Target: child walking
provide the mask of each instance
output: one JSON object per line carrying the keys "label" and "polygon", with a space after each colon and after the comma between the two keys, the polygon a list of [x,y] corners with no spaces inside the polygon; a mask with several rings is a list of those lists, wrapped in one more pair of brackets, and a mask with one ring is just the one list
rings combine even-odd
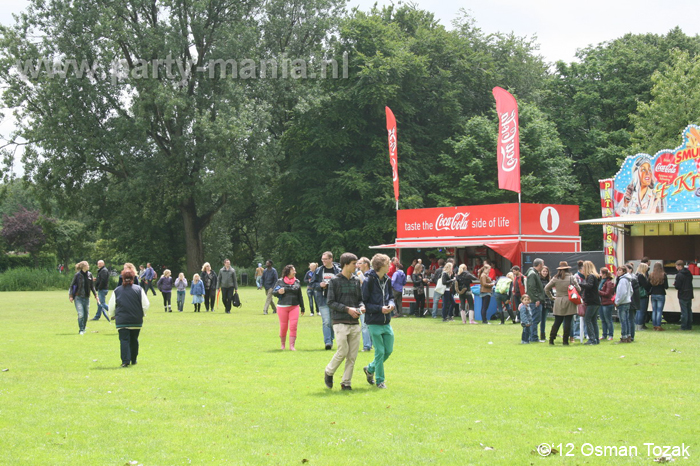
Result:
{"label": "child walking", "polygon": [[536,332],[537,328],[531,329],[532,320],[532,316],[528,305],[529,305],[531,301],[529,296],[526,294],[521,295],[521,303],[518,310],[519,310],[521,325],[523,329],[522,333],[521,344],[529,344],[530,340],[530,335],[532,331]]}
{"label": "child walking", "polygon": [[193,297],[192,302],[194,305],[194,312],[200,312],[201,304],[204,300],[205,289],[203,283],[200,279],[199,274],[194,274],[191,288],[190,289],[190,293]]}
{"label": "child walking", "polygon": [[162,294],[165,312],[172,312],[171,302],[171,298],[173,283],[173,279],[171,275],[171,271],[167,268],[157,283],[157,287]]}
{"label": "child walking", "polygon": [[179,312],[183,312],[185,300],[186,293],[186,289],[188,285],[188,282],[185,277],[184,273],[180,272],[178,277],[175,281],[175,286],[177,289],[177,306]]}

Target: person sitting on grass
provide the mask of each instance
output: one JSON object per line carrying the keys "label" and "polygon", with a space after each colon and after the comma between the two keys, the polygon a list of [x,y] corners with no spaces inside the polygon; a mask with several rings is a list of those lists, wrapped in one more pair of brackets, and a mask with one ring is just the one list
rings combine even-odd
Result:
{"label": "person sitting on grass", "polygon": [[377,388],[386,390],[384,366],[385,362],[393,352],[394,338],[393,330],[390,324],[392,312],[395,308],[390,280],[387,274],[389,267],[390,260],[388,256],[383,254],[375,254],[371,261],[372,268],[362,286],[362,297],[367,309],[365,318],[367,323],[375,350],[374,360],[363,369],[369,384],[375,384],[374,376],[376,375]]}
{"label": "person sitting on grass", "polygon": [[122,274],[123,284],[115,289],[111,296],[108,307],[109,318],[114,320],[119,336],[122,367],[129,367],[129,365],[136,365],[139,351],[139,344],[138,339],[143,322],[143,319],[150,304],[145,292],[140,286],[134,284],[135,272],[129,269],[123,269]]}
{"label": "person sitting on grass", "polygon": [[337,350],[325,370],[325,383],[328,388],[333,388],[333,376],[340,365],[345,359],[345,366],[341,386],[341,390],[351,390],[352,373],[359,348],[361,329],[359,322],[359,316],[366,311],[362,299],[362,292],[360,282],[355,273],[357,258],[353,253],[343,253],[340,258],[341,273],[332,278],[328,285],[328,295],[327,304],[330,309],[334,332],[337,340]]}
{"label": "person sitting on grass", "polygon": [[537,331],[536,327],[532,329],[532,316],[531,311],[529,305],[531,301],[529,296],[526,294],[521,295],[521,303],[518,310],[520,319],[521,325],[523,329],[522,331],[521,344],[530,344],[530,335],[532,331]]}

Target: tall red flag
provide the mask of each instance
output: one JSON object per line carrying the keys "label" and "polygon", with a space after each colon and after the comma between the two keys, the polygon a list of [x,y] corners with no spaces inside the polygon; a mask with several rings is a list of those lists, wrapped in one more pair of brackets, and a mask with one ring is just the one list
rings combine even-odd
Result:
{"label": "tall red flag", "polygon": [[389,148],[390,162],[392,169],[392,177],[397,210],[398,210],[399,186],[397,152],[396,120],[393,113],[387,105],[385,108],[386,114],[388,137],[388,144]]}
{"label": "tall red flag", "polygon": [[517,102],[514,97],[507,91],[499,87],[493,89],[493,94],[496,100],[496,107],[499,120],[499,133],[497,151],[499,188],[521,193],[520,170],[519,134]]}

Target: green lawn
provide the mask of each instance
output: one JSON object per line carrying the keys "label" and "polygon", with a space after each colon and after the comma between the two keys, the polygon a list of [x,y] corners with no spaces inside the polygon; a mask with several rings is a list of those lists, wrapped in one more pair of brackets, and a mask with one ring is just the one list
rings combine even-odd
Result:
{"label": "green lawn", "polygon": [[[700,464],[700,377],[699,373],[700,331],[680,332],[671,324],[666,332],[640,331],[634,344],[621,345],[605,342],[598,346],[520,345],[519,325],[465,325],[433,319],[402,318],[392,322],[396,336],[395,352],[387,362],[387,391],[366,384],[362,371],[373,353],[359,353],[351,392],[340,392],[338,372],[335,390],[325,389],[322,372],[333,353],[323,349],[320,316],[301,318],[296,352],[279,350],[277,315],[262,315],[263,293],[249,287],[240,294],[244,306],[229,316],[222,312],[194,314],[189,303],[184,313],[164,314],[160,295],[154,298],[142,331],[138,366],[121,369],[116,329],[104,321],[88,322],[87,335],[79,336],[75,308],[67,301],[67,292],[0,292],[0,369],[10,369],[0,373],[0,465],[123,465],[133,461],[145,465],[217,464],[328,465],[484,464],[488,465],[569,464],[655,464],[644,443],[689,446],[690,459],[677,458],[681,464]],[[638,447],[638,458],[583,456],[583,445]],[[571,456],[541,457],[532,451],[542,442],[575,446]]]}

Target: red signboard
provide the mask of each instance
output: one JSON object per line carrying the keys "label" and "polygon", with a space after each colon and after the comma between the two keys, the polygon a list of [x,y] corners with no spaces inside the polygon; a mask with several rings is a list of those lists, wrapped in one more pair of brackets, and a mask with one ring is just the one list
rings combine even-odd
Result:
{"label": "red signboard", "polygon": [[520,167],[519,134],[518,119],[518,109],[516,100],[508,91],[496,86],[493,90],[499,121],[499,135],[497,149],[498,172],[499,188],[521,193]]}
{"label": "red signboard", "polygon": [[[518,204],[499,204],[491,205],[401,210],[397,211],[397,238],[433,238],[491,236],[510,236],[519,234],[518,217]],[[579,220],[579,206],[564,205],[522,204],[522,235],[579,236],[579,226],[573,222]]]}
{"label": "red signboard", "polygon": [[388,142],[390,157],[390,162],[392,169],[392,178],[397,209],[398,209],[399,189],[398,169],[397,152],[396,119],[390,108],[385,106],[387,124],[388,138]]}

